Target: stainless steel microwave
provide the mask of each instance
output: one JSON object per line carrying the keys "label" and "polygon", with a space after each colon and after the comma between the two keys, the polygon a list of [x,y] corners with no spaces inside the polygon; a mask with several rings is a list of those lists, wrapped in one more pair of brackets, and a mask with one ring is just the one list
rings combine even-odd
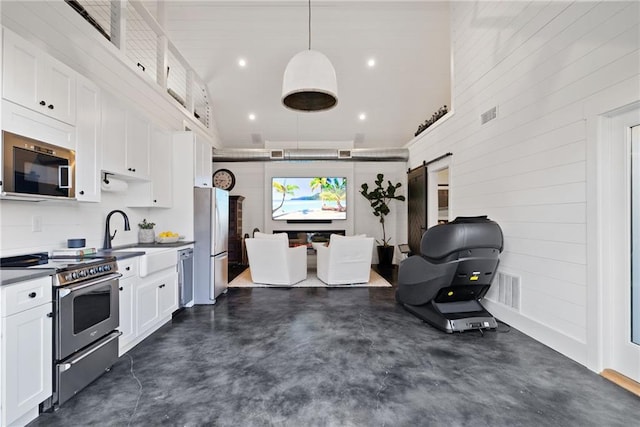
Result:
{"label": "stainless steel microwave", "polygon": [[75,170],[75,151],[53,145],[9,132],[3,130],[3,159],[2,194],[3,198],[14,198],[35,199],[42,198],[71,199],[75,198],[74,182]]}

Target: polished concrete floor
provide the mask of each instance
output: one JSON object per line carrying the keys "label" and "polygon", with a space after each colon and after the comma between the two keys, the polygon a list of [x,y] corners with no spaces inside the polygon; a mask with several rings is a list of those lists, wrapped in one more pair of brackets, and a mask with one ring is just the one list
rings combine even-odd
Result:
{"label": "polished concrete floor", "polygon": [[522,426],[628,426],[640,423],[640,399],[574,362],[502,323],[497,331],[448,335],[433,329],[407,313],[394,302],[393,289],[382,288],[334,289],[317,288],[279,289],[232,289],[213,306],[199,306],[181,312],[167,325],[124,356],[108,372],[55,412],[42,414],[32,426],[161,426]]}

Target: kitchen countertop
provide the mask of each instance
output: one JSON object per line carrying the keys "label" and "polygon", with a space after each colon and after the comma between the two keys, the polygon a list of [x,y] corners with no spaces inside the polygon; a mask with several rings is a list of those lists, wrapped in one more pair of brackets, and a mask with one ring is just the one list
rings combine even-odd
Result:
{"label": "kitchen countertop", "polygon": [[[108,256],[112,256],[119,260],[145,255],[145,248],[176,248],[193,244],[195,241],[180,241],[172,243],[141,243],[125,245],[112,248],[114,249],[108,250],[100,249],[93,257]],[[130,249],[132,248],[141,249],[139,251],[121,250],[124,249]]]}
{"label": "kitchen countertop", "polygon": [[17,267],[0,268],[0,277],[1,279],[0,286],[8,285],[20,282],[34,279],[47,276],[51,276],[55,274],[55,269],[32,269]]}
{"label": "kitchen countertop", "polygon": [[156,243],[158,242],[150,243],[140,243],[128,245],[123,246],[118,248],[114,248],[115,251],[121,248],[142,248],[140,249],[149,248],[153,248],[166,247],[171,248],[176,247],[187,246],[196,242],[194,241],[188,241],[181,240],[171,243]]}

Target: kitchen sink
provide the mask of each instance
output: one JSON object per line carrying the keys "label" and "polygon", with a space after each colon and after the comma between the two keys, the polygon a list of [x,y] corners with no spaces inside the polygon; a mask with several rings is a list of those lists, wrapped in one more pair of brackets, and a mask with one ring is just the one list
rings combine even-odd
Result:
{"label": "kitchen sink", "polygon": [[159,271],[169,268],[175,268],[177,264],[177,249],[170,247],[154,247],[150,248],[146,247],[137,247],[118,248],[113,250],[112,252],[135,252],[140,253],[139,258],[139,273],[140,277],[144,277]]}

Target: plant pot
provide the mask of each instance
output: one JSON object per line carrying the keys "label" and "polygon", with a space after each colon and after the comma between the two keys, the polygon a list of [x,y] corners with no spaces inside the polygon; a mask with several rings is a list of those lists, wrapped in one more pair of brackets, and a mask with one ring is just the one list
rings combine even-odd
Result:
{"label": "plant pot", "polygon": [[138,234],[138,242],[141,243],[153,243],[155,240],[155,234],[154,229],[139,229]]}
{"label": "plant pot", "polygon": [[388,266],[392,265],[393,258],[394,252],[394,246],[377,246],[378,260],[378,264],[381,265]]}

